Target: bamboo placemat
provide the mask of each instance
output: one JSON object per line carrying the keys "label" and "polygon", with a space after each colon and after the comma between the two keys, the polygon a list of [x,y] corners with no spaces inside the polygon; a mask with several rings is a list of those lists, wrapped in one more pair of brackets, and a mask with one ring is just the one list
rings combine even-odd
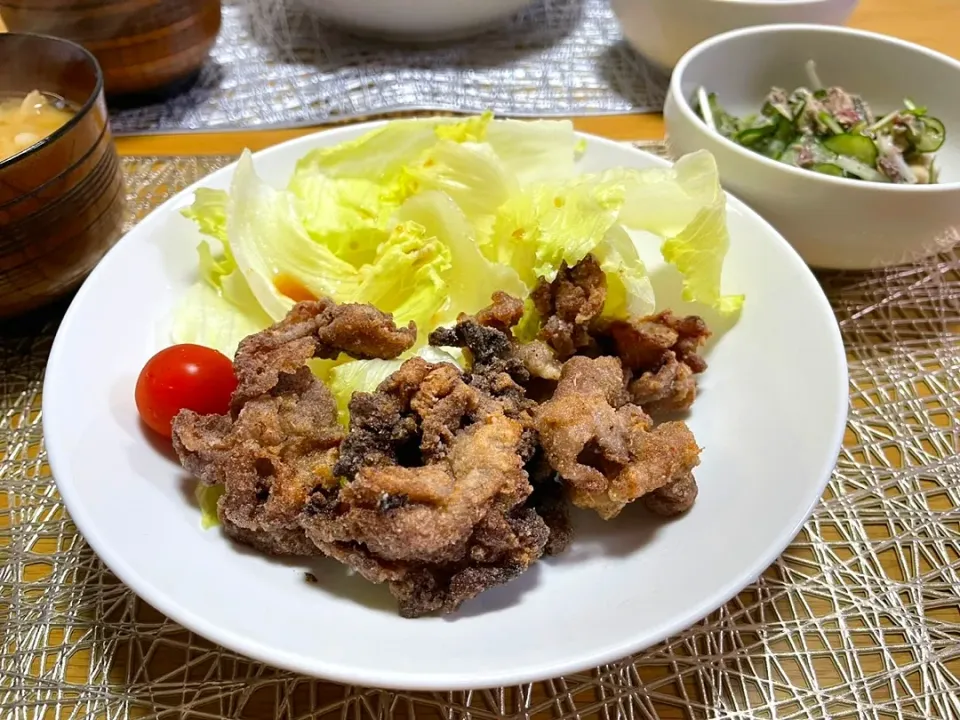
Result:
{"label": "bamboo placemat", "polygon": [[[843,451],[822,503],[790,548],[758,581],[716,613],[669,641],[616,664],[547,682],[489,691],[450,693],[400,693],[331,684],[272,669],[215,646],[173,623],[139,600],[104,568],[71,524],[50,477],[42,439],[40,395],[44,365],[63,305],[0,327],[0,718],[228,718],[259,719],[528,718],[868,718],[879,720],[960,717],[960,464],[956,459],[960,413],[960,254],[954,252],[923,264],[881,272],[824,274],[820,277],[842,329],[850,366],[851,412]],[[226,157],[125,158],[133,221],[179,189],[232,160]]]}

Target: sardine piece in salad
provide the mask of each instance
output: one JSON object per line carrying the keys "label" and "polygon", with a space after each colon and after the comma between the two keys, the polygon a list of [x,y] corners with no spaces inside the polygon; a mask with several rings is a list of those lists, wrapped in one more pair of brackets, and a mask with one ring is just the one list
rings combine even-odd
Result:
{"label": "sardine piece in salad", "polygon": [[814,61],[808,61],[806,68],[810,87],[800,87],[790,92],[776,86],[770,90],[759,114],[738,118],[723,109],[716,95],[701,87],[697,94],[698,112],[708,126],[733,142],[779,162],[820,173],[857,180],[901,184],[935,184],[939,179],[933,156],[945,143],[945,129],[942,122],[909,99],[904,100],[903,106],[878,118],[863,98],[837,86],[825,87],[819,79]]}

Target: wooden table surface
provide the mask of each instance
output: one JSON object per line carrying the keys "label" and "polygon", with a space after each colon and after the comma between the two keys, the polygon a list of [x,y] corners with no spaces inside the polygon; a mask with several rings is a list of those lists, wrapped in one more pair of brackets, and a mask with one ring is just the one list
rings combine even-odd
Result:
{"label": "wooden table surface", "polygon": [[[960,59],[960,0],[863,0],[850,22],[851,26],[887,34],[921,44]],[[239,153],[245,148],[256,150],[315,131],[317,127],[292,130],[262,130],[124,137],[117,140],[120,153],[126,155],[214,155]],[[626,140],[659,139],[664,135],[662,117],[656,114],[575,118],[574,123],[578,129],[615,139]],[[668,711],[662,718],[682,717]],[[4,28],[0,18],[0,32]]]}

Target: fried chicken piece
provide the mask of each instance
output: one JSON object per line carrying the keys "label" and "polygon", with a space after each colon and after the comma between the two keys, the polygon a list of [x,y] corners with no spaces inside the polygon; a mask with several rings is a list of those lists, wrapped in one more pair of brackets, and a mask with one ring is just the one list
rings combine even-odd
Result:
{"label": "fried chicken piece", "polygon": [[372,582],[386,583],[399,601],[402,616],[413,617],[436,611],[449,612],[486,588],[513,579],[541,556],[550,534],[546,524],[524,504],[532,491],[521,452],[524,441],[524,425],[504,413],[505,404],[471,385],[457,369],[447,364],[432,365],[420,358],[409,359],[373,393],[356,393],[350,405],[351,425],[334,472],[348,481],[333,498],[319,492],[311,501],[301,521],[308,537],[327,554],[351,566]]}
{"label": "fried chicken piece", "polygon": [[528,381],[534,377],[556,381],[560,376],[561,365],[552,349],[544,342],[521,343],[512,337],[512,329],[521,319],[524,309],[522,302],[505,293],[497,292],[492,296],[492,304],[474,316],[460,315],[456,327],[433,332],[430,339],[433,344],[464,347],[474,360],[468,380],[471,384],[501,401],[506,415],[520,420],[524,426],[524,439],[520,451],[521,457],[529,459],[526,467],[534,490],[528,504],[546,523],[550,531],[550,538],[545,553],[553,555],[563,552],[573,539],[564,487],[539,450],[532,414],[537,404],[525,395],[529,387]]}
{"label": "fried chicken piece", "polygon": [[342,436],[335,403],[327,388],[314,377],[308,368],[304,367],[292,375],[280,375],[272,392],[248,401],[240,410],[235,420],[229,416],[199,415],[191,411],[182,411],[173,423],[173,445],[185,469],[207,484],[223,483],[225,491],[218,504],[218,514],[225,532],[235,539],[271,554],[286,555],[310,555],[319,552],[301,531],[299,516],[311,491],[316,487],[334,485],[333,465]]}
{"label": "fried chicken piece", "polygon": [[408,618],[416,618],[432,613],[447,613],[455,611],[466,600],[475,597],[490,588],[508,583],[520,575],[542,556],[549,532],[540,517],[531,509],[519,509],[513,513],[482,520],[469,544],[470,550],[462,560],[445,564],[423,565],[381,562],[360,545],[336,544],[324,547],[329,555],[355,570],[371,582],[388,584],[392,594],[398,599],[400,616]]}
{"label": "fried chicken piece", "polygon": [[548,461],[568,486],[573,504],[594,509],[606,520],[615,517],[625,505],[690,473],[699,463],[699,448],[685,423],[671,422],[653,428],[651,419],[641,408],[628,402],[621,365],[617,358],[606,356],[593,359],[577,355],[566,362],[554,396],[537,410],[536,422],[542,448]]}
{"label": "fried chicken piece", "polygon": [[557,354],[561,361],[577,353],[594,346],[595,342],[591,334],[591,324],[601,315],[606,299],[606,278],[598,262],[589,254],[572,268],[563,263],[553,281],[549,283],[542,279],[530,296],[541,319],[541,329],[540,336]]}
{"label": "fried chicken piece", "polygon": [[472,425],[455,437],[444,460],[408,467],[396,463],[362,467],[340,491],[337,507],[318,513],[316,521],[305,520],[307,531],[318,543],[359,542],[373,555],[384,561],[435,564],[463,558],[476,526],[500,502],[505,510],[523,502],[531,490],[517,452],[521,430],[518,423],[496,414]]}
{"label": "fried chicken piece", "polygon": [[682,411],[691,408],[697,393],[696,375],[706,370],[706,363],[698,353],[710,334],[703,320],[697,316],[677,317],[668,310],[646,318],[613,321],[598,329],[598,333],[610,339],[624,366],[634,377],[628,386],[632,402],[653,413]]}
{"label": "fried chicken piece", "polygon": [[[430,334],[429,341],[433,346],[463,348],[471,361],[470,370],[466,378],[469,385],[477,389],[485,396],[492,397],[504,405],[504,410],[508,416],[519,419],[528,426],[535,403],[527,399],[523,384],[531,378],[523,363],[514,353],[515,344],[509,326],[503,330],[480,324],[478,318],[484,317],[488,319],[497,311],[487,308],[474,317],[462,315],[453,328],[439,328]],[[497,293],[494,297],[493,309],[500,303],[513,299],[503,293]],[[509,317],[514,324],[520,317],[514,313]]]}
{"label": "fried chicken piece", "polygon": [[313,357],[335,357],[344,351],[359,357],[393,357],[410,347],[416,338],[414,327],[396,329],[390,316],[365,305],[338,305],[327,299],[297,304],[283,320],[241,342],[234,365],[239,385],[232,399],[231,415],[203,416],[184,410],[174,419],[172,442],[184,468],[207,484],[224,484],[224,493],[218,504],[218,514],[227,535],[271,554],[317,555],[318,549],[306,537],[300,525],[300,516],[311,494],[336,492],[337,483],[333,468],[344,433],[337,420],[337,408],[331,393],[312,373],[305,363]]}
{"label": "fried chicken piece", "polygon": [[[710,334],[703,320],[697,316],[679,317],[667,311],[646,318],[610,321],[600,317],[606,298],[605,276],[595,259],[589,255],[572,268],[563,267],[552,282],[541,281],[531,296],[541,319],[541,338],[555,353],[555,359],[564,360],[576,354],[599,355],[617,355],[632,378],[629,388],[633,403],[640,405],[648,412],[660,413],[686,410],[694,403],[697,391],[696,375],[706,370],[706,363],[698,353]],[[531,348],[516,351],[531,376],[552,379],[558,369],[543,353],[543,348]]]}
{"label": "fried chicken piece", "polygon": [[663,363],[656,371],[646,371],[627,385],[632,401],[644,408],[649,413],[664,413],[688,410],[693,404],[697,395],[697,380],[690,366],[679,361],[673,351],[667,351],[663,357]]}
{"label": "fried chicken piece", "polygon": [[550,532],[550,536],[544,551],[544,555],[555,556],[565,552],[573,540],[573,530],[570,516],[566,490],[556,473],[544,456],[543,451],[539,449],[526,467],[534,490],[527,503],[545,522]]}
{"label": "fried chicken piece", "polygon": [[397,357],[412,346],[416,339],[416,328],[412,322],[406,327],[397,329],[391,316],[369,305],[349,304],[339,305],[327,299],[297,303],[285,318],[269,328],[245,338],[239,345],[234,364],[239,385],[232,399],[232,407],[235,413],[249,400],[270,392],[277,383],[279,375],[296,373],[310,358],[333,359],[344,353],[358,359],[376,358],[389,359]]}

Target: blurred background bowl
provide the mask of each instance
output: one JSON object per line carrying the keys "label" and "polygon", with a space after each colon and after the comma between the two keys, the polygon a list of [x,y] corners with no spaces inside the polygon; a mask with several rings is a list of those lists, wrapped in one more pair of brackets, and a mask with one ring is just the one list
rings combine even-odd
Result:
{"label": "blurred background bowl", "polygon": [[531,0],[299,0],[300,4],[323,21],[338,25],[351,32],[365,36],[408,42],[416,41],[437,42],[464,38],[491,28],[531,4]]}
{"label": "blurred background bowl", "polygon": [[[706,148],[716,157],[722,185],[754,208],[778,229],[812,267],[840,269],[865,269],[911,262],[950,248],[960,235],[960,62],[915,44],[877,34],[844,28],[812,25],[783,25],[748,28],[720,35],[695,47],[683,57],[674,70],[664,111],[668,142],[675,155]],[[878,117],[903,106],[905,97],[925,107],[946,126],[946,141],[935,156],[941,182],[933,185],[896,185],[833,177],[779,163],[734,143],[709,128],[696,111],[696,93],[700,87],[717,94],[719,104],[735,116],[757,113],[773,85],[791,90],[809,84],[804,65],[812,58],[822,82],[861,95]]]}
{"label": "blurred background bowl", "polygon": [[0,162],[0,316],[6,317],[44,305],[75,288],[120,236],[125,216],[125,195],[119,161],[111,137],[102,87],[102,75],[95,59],[87,50],[69,41],[44,36],[0,33],[0,96],[23,96],[35,89],[62,97],[77,112],[65,125],[22,152]]}
{"label": "blurred background bowl", "polygon": [[672,69],[684,53],[703,40],[724,32],[744,27],[768,24],[807,23],[843,25],[858,5],[859,0],[612,0],[612,6],[620,22],[624,36],[637,51],[664,69]]}
{"label": "blurred background bowl", "polygon": [[221,0],[0,0],[0,16],[10,31],[47,34],[72,40],[86,47],[97,59],[102,69],[106,94],[111,97],[138,94],[161,94],[176,91],[180,85],[189,82],[203,66],[220,30],[221,20]]}

